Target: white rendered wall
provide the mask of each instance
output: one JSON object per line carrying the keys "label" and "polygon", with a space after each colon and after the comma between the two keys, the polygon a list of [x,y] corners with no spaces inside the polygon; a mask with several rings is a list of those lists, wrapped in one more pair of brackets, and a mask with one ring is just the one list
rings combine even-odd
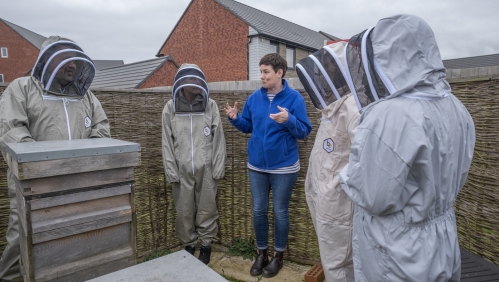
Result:
{"label": "white rendered wall", "polygon": [[[270,40],[259,37],[252,37],[249,46],[249,80],[260,80],[260,74],[259,63],[261,58],[270,52]],[[249,35],[257,34],[255,30],[250,27],[249,30]]]}

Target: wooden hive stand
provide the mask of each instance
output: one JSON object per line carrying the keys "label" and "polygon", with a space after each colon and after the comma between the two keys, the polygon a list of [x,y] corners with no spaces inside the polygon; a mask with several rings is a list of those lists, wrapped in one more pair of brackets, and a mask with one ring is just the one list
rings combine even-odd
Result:
{"label": "wooden hive stand", "polygon": [[6,148],[8,164],[16,178],[21,256],[21,274],[26,282],[39,281],[85,281],[136,264],[136,220],[134,198],[134,167],[138,165],[140,160],[140,144],[108,138],[16,143],[7,144]]}

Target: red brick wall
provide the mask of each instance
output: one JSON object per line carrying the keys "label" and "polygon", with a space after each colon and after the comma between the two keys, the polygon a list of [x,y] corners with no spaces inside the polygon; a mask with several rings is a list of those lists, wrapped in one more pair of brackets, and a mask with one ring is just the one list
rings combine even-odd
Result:
{"label": "red brick wall", "polygon": [[149,88],[163,86],[172,86],[174,81],[174,77],[177,71],[177,67],[170,61],[166,61],[157,71],[146,80],[143,84],[139,86],[139,89]]}
{"label": "red brick wall", "polygon": [[34,46],[13,30],[3,22],[0,20],[0,47],[8,47],[8,58],[0,58],[0,74],[4,74],[4,82],[10,82],[21,76],[33,67],[39,54],[39,49]]}
{"label": "red brick wall", "polygon": [[248,25],[213,0],[193,0],[160,52],[166,56],[170,54],[179,65],[183,63],[193,63],[198,65],[204,72],[209,82],[220,81],[247,80],[247,46],[249,29]]}

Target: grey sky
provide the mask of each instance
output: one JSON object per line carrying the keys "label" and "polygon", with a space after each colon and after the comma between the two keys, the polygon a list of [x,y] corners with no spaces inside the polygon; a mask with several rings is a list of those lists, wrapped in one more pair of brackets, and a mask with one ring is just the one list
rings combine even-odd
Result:
{"label": "grey sky", "polygon": [[[47,37],[56,34],[70,38],[76,41],[92,59],[122,60],[129,63],[153,58],[189,4],[190,0],[79,0],[1,0],[0,17],[15,24]],[[499,35],[496,29],[499,25],[499,1],[491,0],[321,0],[238,0],[240,2],[316,31],[320,30],[341,38],[348,38],[375,24],[383,17],[401,13],[409,13],[417,15],[426,20],[433,29],[437,39],[443,59],[448,59],[499,53]]]}

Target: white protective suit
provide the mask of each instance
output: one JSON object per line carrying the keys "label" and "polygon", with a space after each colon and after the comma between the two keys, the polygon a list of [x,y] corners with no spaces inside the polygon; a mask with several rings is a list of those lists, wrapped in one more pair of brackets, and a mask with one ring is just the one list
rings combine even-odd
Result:
{"label": "white protective suit", "polygon": [[[15,79],[6,89],[0,99],[0,150],[5,157],[5,144],[9,143],[106,137],[110,137],[109,123],[100,103],[94,95],[88,88],[93,80],[95,69],[92,62],[74,42],[58,37],[50,37],[43,43],[41,52],[34,68],[32,76]],[[19,245],[19,231],[16,195],[15,175],[8,168],[8,180],[10,207],[10,217],[7,234],[7,244],[0,261],[0,280],[10,280],[19,275],[18,259],[20,254]],[[58,70],[64,70],[70,60],[73,65],[69,67],[71,82],[65,87],[61,87],[57,77]]]}
{"label": "white protective suit", "polygon": [[350,85],[346,80],[347,76],[344,61],[344,49],[348,43],[341,41],[327,46],[303,59],[297,64],[297,70],[299,77],[312,100],[322,114],[314,145],[310,155],[308,169],[305,182],[305,190],[307,202],[318,238],[321,260],[327,282],[338,281],[354,281],[354,273],[352,257],[352,221],[354,204],[340,187],[339,178],[340,171],[348,162],[348,158],[360,115],[355,97],[350,91]]}
{"label": "white protective suit", "polygon": [[[461,265],[455,214],[452,206],[465,182],[472,159],[475,141],[475,129],[470,115],[464,106],[451,92],[434,35],[430,27],[420,18],[410,15],[398,15],[380,20],[376,26],[350,40],[349,44],[359,47],[362,61],[370,91],[382,99],[371,104],[363,111],[351,149],[348,166],[340,172],[342,188],[355,203],[353,242],[353,255],[356,281],[460,281]],[[363,69],[351,70],[355,65],[349,63],[351,73],[360,73]]]}
{"label": "white protective suit", "polygon": [[[217,235],[218,227],[216,220],[218,219],[218,211],[216,203],[217,185],[219,179],[223,178],[225,171],[226,152],[224,135],[218,107],[215,101],[208,97],[208,87],[203,73],[196,65],[184,64],[177,72],[173,89],[173,99],[167,102],[162,113],[162,150],[165,173],[167,181],[172,184],[173,199],[177,214],[175,229],[176,235],[185,246],[194,246],[199,238],[203,246],[209,246],[213,238]],[[194,98],[193,103],[190,103],[184,94],[189,87],[199,93]]]}

